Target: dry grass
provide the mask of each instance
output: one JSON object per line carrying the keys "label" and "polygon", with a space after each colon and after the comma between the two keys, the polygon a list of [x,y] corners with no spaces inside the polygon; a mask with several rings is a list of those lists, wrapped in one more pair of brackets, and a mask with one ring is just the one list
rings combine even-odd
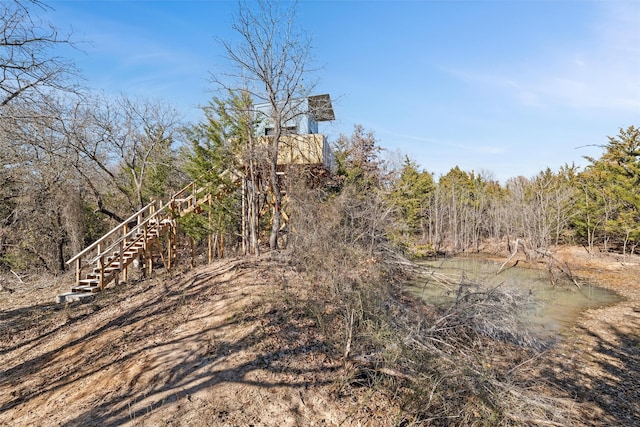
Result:
{"label": "dry grass", "polygon": [[557,425],[572,424],[577,414],[569,401],[541,396],[515,380],[514,373],[538,357],[543,345],[528,331],[519,314],[531,304],[528,293],[496,288],[484,290],[472,285],[458,283],[456,297],[448,306],[429,306],[406,295],[399,284],[416,272],[416,267],[399,255],[388,238],[394,229],[393,212],[386,207],[383,200],[371,194],[364,198],[348,191],[336,196],[328,196],[322,193],[293,195],[298,211],[294,213],[289,263],[313,285],[313,292],[304,300],[307,312],[323,330],[331,343],[332,357],[342,357],[346,373],[335,389],[339,395],[350,393],[354,388],[365,387],[383,392],[390,401],[396,402],[403,408],[394,423],[401,425],[518,425],[526,424]]}

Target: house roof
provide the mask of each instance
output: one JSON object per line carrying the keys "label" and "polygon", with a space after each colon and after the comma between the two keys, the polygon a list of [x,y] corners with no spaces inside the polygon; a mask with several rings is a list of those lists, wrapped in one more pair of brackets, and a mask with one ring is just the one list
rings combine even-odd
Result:
{"label": "house roof", "polygon": [[314,95],[308,97],[309,107],[310,112],[318,122],[323,121],[327,121],[334,120],[335,117],[329,93],[320,95]]}

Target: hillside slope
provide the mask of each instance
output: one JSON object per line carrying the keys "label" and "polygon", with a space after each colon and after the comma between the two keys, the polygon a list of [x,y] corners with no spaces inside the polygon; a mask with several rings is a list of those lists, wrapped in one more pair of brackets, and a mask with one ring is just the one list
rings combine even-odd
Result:
{"label": "hillside slope", "polygon": [[30,425],[95,426],[122,425],[263,425],[267,426],[306,425],[383,425],[391,423],[392,406],[384,402],[385,410],[380,413],[375,401],[383,398],[364,391],[359,395],[339,396],[335,388],[342,373],[341,361],[328,359],[324,338],[314,332],[313,322],[295,315],[287,306],[286,295],[267,258],[256,260],[230,260],[203,267],[178,275],[108,290],[90,303],[65,307],[47,303],[4,311],[0,316],[0,363],[3,371],[0,377],[0,425],[23,426]]}
{"label": "hillside slope", "polygon": [[[404,425],[407,407],[399,408],[411,393],[392,371],[390,387],[369,387],[342,358],[345,343],[336,337],[345,336],[340,323],[320,325],[329,307],[320,306],[318,283],[309,283],[282,262],[267,255],[260,258],[232,259],[178,273],[108,289],[92,302],[67,306],[51,303],[61,284],[0,295],[0,426],[58,425],[63,426],[241,426],[354,425],[371,426]],[[633,425],[640,415],[640,285],[640,257],[589,256],[578,248],[563,248],[557,255],[579,276],[617,291],[626,299],[615,305],[587,310],[557,345],[535,354],[496,341],[479,340],[484,347],[471,355],[487,367],[480,378],[470,375],[467,380],[500,379],[503,388],[491,391],[489,403],[507,408],[498,422],[491,413],[474,415],[474,405],[483,393],[470,387],[458,376],[461,371],[442,371],[435,357],[424,372],[444,378],[454,372],[453,382],[446,387],[441,381],[414,400],[420,404],[434,389],[453,406],[434,424],[475,425],[485,421],[491,425],[563,425],[588,426]],[[546,405],[550,411],[541,418],[532,404]],[[463,346],[461,356],[450,360],[462,364],[469,349]],[[460,408],[472,409],[463,420]],[[431,416],[434,406],[421,416]]]}

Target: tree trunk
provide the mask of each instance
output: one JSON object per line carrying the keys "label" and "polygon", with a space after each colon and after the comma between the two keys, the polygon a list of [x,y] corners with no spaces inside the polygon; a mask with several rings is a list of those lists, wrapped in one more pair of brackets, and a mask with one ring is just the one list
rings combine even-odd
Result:
{"label": "tree trunk", "polygon": [[[270,171],[270,180],[273,197],[272,218],[272,223],[270,237],[269,241],[271,250],[278,250],[278,236],[280,228],[281,214],[282,196],[277,174],[278,153],[279,143],[282,133],[281,117],[277,114],[274,118],[275,130],[271,146]],[[274,104],[274,111],[277,106],[278,105]]]}
{"label": "tree trunk", "polygon": [[249,135],[249,180],[247,183],[248,230],[249,236],[249,252],[257,256],[259,255],[258,233],[259,227],[258,202],[258,177],[255,168],[255,158],[254,141],[251,135]]}
{"label": "tree trunk", "polygon": [[249,233],[248,228],[248,210],[249,212],[248,203],[248,188],[246,176],[242,176],[242,195],[241,204],[242,208],[241,213],[241,225],[242,247],[242,255],[245,256],[248,252]]}
{"label": "tree trunk", "polygon": [[282,198],[279,186],[275,167],[272,167],[271,175],[271,184],[273,195],[272,225],[271,229],[270,238],[270,250],[278,250],[278,235],[280,227],[281,217],[281,206]]}

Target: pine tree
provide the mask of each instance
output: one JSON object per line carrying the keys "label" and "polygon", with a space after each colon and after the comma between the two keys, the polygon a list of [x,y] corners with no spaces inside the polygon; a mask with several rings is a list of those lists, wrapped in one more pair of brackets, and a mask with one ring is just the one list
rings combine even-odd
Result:
{"label": "pine tree", "polygon": [[630,247],[632,252],[640,241],[640,129],[631,126],[626,129],[620,129],[618,137],[610,137],[603,154],[599,159],[588,157],[590,164],[579,176],[583,195],[580,199],[580,214],[573,223],[579,236],[586,238],[591,250],[597,240],[601,240],[606,251],[613,244],[619,245],[625,254]]}
{"label": "pine tree", "polygon": [[410,235],[420,234],[424,240],[427,228],[426,223],[427,212],[429,200],[432,194],[435,190],[435,184],[432,175],[426,171],[419,171],[417,163],[406,157],[401,169],[399,178],[390,194],[390,201],[399,209],[401,217],[405,222],[407,226],[407,230]]}

